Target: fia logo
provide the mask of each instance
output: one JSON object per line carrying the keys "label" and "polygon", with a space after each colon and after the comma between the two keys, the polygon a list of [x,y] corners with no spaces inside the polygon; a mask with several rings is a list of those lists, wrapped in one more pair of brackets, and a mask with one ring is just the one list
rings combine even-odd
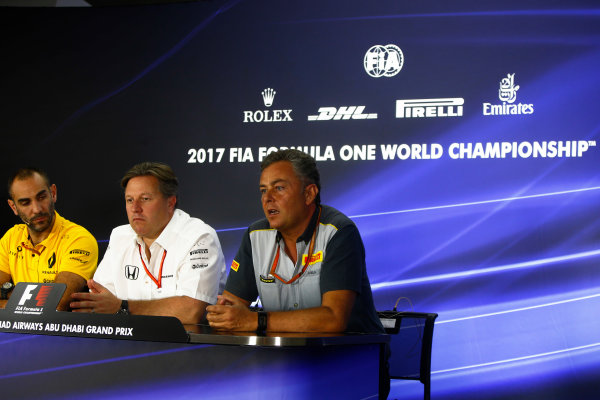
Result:
{"label": "fia logo", "polygon": [[365,70],[369,76],[377,78],[382,76],[389,77],[397,75],[403,67],[404,57],[401,49],[397,46],[392,44],[386,45],[375,45],[368,49],[364,57],[364,66]]}
{"label": "fia logo", "polygon": [[500,101],[509,103],[513,103],[516,99],[516,93],[520,87],[519,85],[515,86],[514,83],[514,79],[515,73],[511,74],[507,74],[507,77],[503,78],[500,82],[499,93],[499,97]]}

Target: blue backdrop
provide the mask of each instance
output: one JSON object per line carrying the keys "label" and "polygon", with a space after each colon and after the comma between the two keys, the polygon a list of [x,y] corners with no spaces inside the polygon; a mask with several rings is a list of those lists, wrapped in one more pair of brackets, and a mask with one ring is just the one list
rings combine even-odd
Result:
{"label": "blue backdrop", "polygon": [[[550,2],[404,1],[197,1],[163,6],[0,10],[3,49],[0,126],[3,137],[0,164],[3,172],[32,163],[47,169],[59,188],[58,211],[86,227],[104,244],[114,226],[126,223],[119,178],[132,164],[149,159],[172,165],[181,180],[180,207],[217,228],[228,264],[234,258],[244,227],[261,216],[258,191],[259,161],[270,148],[300,147],[317,157],[322,176],[322,199],[353,218],[362,234],[367,254],[368,270],[378,309],[391,309],[399,298],[398,309],[440,313],[434,333],[432,397],[437,398],[592,398],[600,389],[600,323],[596,315],[600,305],[599,256],[600,153],[597,144],[600,127],[600,8],[595,1]],[[419,396],[421,388],[413,383],[393,382],[391,398]],[[1,218],[4,231],[15,221],[7,207]]]}

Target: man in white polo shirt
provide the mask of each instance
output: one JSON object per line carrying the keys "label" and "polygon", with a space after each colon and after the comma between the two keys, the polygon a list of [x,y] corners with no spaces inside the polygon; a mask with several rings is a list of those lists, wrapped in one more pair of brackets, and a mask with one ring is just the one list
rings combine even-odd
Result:
{"label": "man in white polo shirt", "polygon": [[170,167],[163,163],[146,162],[133,166],[120,182],[125,191],[125,200],[129,224],[117,227],[112,232],[107,250],[93,278],[88,281],[89,293],[74,293],[71,308],[79,312],[115,313],[175,316],[184,323],[191,324],[199,323],[204,315],[206,306],[217,302],[217,294],[222,291],[226,277],[224,258],[216,232],[201,220],[190,216],[176,207],[178,181]]}

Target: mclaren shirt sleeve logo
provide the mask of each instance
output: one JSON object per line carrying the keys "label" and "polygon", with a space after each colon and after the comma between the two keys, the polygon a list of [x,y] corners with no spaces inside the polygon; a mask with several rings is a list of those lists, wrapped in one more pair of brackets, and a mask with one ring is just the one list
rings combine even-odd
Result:
{"label": "mclaren shirt sleeve logo", "polygon": [[[310,260],[309,265],[312,265],[323,261],[323,251],[319,251],[319,252],[312,255]],[[304,265],[306,264],[306,260],[308,256],[307,254],[304,254],[302,260],[302,264]]]}
{"label": "mclaren shirt sleeve logo", "polygon": [[240,264],[234,260],[233,260],[231,265],[231,269],[236,272],[237,272]]}

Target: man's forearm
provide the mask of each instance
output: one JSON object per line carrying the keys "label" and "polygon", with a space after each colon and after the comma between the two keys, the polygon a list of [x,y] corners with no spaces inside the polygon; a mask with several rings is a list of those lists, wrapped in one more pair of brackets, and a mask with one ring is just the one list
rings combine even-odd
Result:
{"label": "man's forearm", "polygon": [[355,291],[345,290],[338,290],[324,293],[322,297],[321,307],[317,307],[300,310],[275,312],[268,313],[267,320],[267,330],[274,332],[318,332],[337,333],[345,331],[348,323],[351,311],[353,307],[356,296]]}
{"label": "man's forearm", "polygon": [[6,282],[11,281],[11,275],[3,271],[0,271],[0,285]]}
{"label": "man's forearm", "polygon": [[67,287],[58,305],[57,310],[62,311],[67,311],[70,309],[69,304],[71,300],[71,294],[76,292],[80,292],[85,287],[86,281],[84,278],[74,273],[66,271],[58,273],[55,280],[55,283],[65,283]]}
{"label": "man's forearm", "polygon": [[267,313],[267,331],[274,332],[316,332],[337,333],[342,332],[346,329],[347,319],[335,315],[334,311],[328,307],[320,306],[320,307],[291,311],[271,312]]}
{"label": "man's forearm", "polygon": [[178,296],[161,299],[151,300],[128,300],[130,314],[140,315],[173,316],[177,318],[184,324],[199,324],[204,314],[207,303],[187,296]]}
{"label": "man's forearm", "polygon": [[[290,311],[276,311],[267,313],[267,331],[272,332],[328,332],[335,333],[345,331],[356,296],[356,292],[349,290],[337,290],[323,293],[321,306],[312,308]],[[217,304],[209,307],[208,321],[213,328],[221,330],[242,331],[254,331],[258,329],[258,314],[253,312],[248,309],[249,302],[240,298],[226,290]]]}

